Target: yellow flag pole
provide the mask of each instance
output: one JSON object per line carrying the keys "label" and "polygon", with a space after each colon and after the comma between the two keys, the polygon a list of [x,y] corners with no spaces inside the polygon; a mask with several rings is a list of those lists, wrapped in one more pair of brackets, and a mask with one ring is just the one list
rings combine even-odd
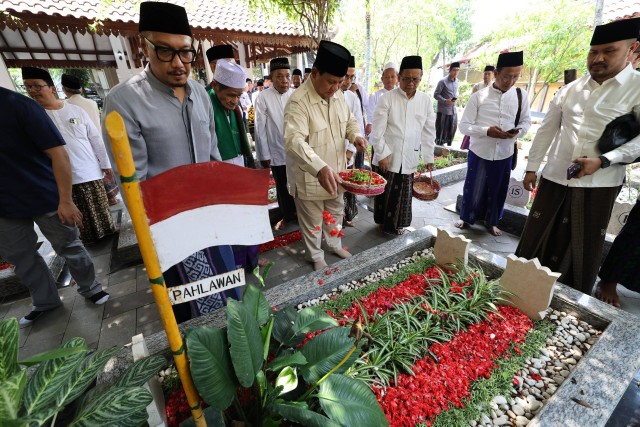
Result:
{"label": "yellow flag pole", "polygon": [[105,126],[110,139],[115,159],[120,176],[124,195],[133,224],[145,267],[149,278],[152,291],[169,343],[195,422],[197,427],[206,427],[206,423],[202,409],[199,404],[199,395],[193,383],[186,358],[184,344],[170,302],[156,251],[152,240],[147,216],[144,207],[138,179],[136,175],[132,154],[124,122],[120,114],[114,111],[106,115]]}

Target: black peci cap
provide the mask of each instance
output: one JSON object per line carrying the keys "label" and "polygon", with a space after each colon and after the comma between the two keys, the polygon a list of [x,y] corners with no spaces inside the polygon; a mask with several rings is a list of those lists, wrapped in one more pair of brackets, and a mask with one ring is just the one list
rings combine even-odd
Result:
{"label": "black peci cap", "polygon": [[322,40],[319,45],[315,61],[313,65],[323,71],[338,77],[343,77],[346,75],[350,59],[350,53],[346,48],[339,44],[324,40]]}
{"label": "black peci cap", "polygon": [[169,3],[159,2],[144,2],[140,4],[139,32],[150,31],[174,34],[186,35],[191,37],[192,35],[186,11],[183,7]]}

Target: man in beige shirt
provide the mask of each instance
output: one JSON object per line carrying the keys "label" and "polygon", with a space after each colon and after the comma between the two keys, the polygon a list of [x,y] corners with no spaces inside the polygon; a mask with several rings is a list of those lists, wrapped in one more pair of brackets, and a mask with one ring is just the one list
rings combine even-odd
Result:
{"label": "man in beige shirt", "polygon": [[[316,59],[309,78],[292,94],[285,108],[285,127],[284,134],[287,164],[289,172],[288,180],[289,190],[295,201],[300,226],[308,260],[314,263],[315,270],[326,267],[321,242],[321,229],[330,250],[343,259],[352,255],[342,247],[341,239],[338,235],[344,207],[342,181],[337,173],[346,169],[346,140],[355,145],[358,151],[365,151],[366,141],[360,133],[359,125],[350,110],[339,88],[348,68],[350,53],[344,46],[323,40],[319,46]],[[323,220],[323,211],[329,212],[336,221],[335,225]]]}

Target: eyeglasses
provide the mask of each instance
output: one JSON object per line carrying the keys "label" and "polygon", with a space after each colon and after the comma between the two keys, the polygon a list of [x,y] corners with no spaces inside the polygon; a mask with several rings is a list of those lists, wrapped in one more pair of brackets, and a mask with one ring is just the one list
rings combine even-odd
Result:
{"label": "eyeglasses", "polygon": [[46,84],[42,85],[23,85],[23,88],[28,91],[39,92],[45,87],[46,87],[50,86]]}
{"label": "eyeglasses", "polygon": [[188,64],[194,62],[196,55],[195,49],[184,49],[176,50],[168,47],[160,46],[156,45],[145,37],[143,37],[146,41],[154,47],[155,53],[158,59],[162,62],[172,62],[177,54],[182,64]]}
{"label": "eyeglasses", "polygon": [[418,84],[421,80],[421,78],[416,78],[402,77],[401,80],[403,83],[410,84]]}
{"label": "eyeglasses", "polygon": [[351,80],[355,79],[355,75],[351,75],[347,74],[345,76],[345,80]]}

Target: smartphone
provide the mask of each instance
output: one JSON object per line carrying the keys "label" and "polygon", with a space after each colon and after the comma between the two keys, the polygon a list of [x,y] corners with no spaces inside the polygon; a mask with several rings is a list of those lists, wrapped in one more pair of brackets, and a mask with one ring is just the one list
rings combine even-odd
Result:
{"label": "smartphone", "polygon": [[455,97],[451,98],[452,101],[456,101],[457,99],[457,97]]}
{"label": "smartphone", "polygon": [[570,167],[567,170],[567,180],[569,180],[573,178],[581,169],[581,164],[579,163],[572,163]]}
{"label": "smartphone", "polygon": [[512,129],[506,132],[510,134],[515,134],[520,133],[518,132],[522,129],[520,128],[515,128],[513,129]]}

